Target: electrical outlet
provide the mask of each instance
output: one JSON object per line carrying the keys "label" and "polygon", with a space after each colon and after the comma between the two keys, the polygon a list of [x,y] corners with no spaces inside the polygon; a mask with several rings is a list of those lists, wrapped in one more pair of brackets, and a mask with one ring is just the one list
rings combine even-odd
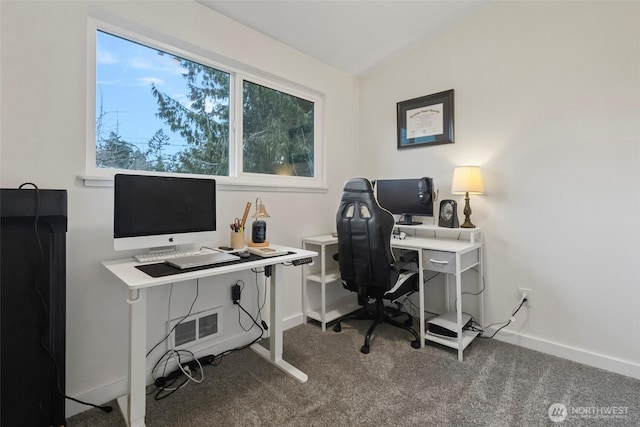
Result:
{"label": "electrical outlet", "polygon": [[531,289],[520,287],[518,289],[518,298],[521,299],[526,295],[527,300],[524,305],[527,307],[531,307],[531,299],[532,293]]}

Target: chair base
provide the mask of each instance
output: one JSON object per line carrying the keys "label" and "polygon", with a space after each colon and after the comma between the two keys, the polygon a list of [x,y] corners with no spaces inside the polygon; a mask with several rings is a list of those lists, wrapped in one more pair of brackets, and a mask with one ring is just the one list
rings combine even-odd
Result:
{"label": "chair base", "polygon": [[[334,332],[340,332],[342,328],[340,323],[346,320],[374,320],[366,334],[364,344],[361,348],[361,353],[368,354],[370,350],[371,337],[376,327],[382,323],[386,323],[409,332],[414,336],[415,340],[411,342],[411,346],[416,349],[420,348],[420,339],[418,334],[411,326],[413,322],[410,314],[391,307],[385,307],[382,299],[378,298],[375,302],[361,308],[355,312],[339,318],[333,328]],[[407,319],[402,323],[395,320],[394,318],[402,315],[407,316]]]}

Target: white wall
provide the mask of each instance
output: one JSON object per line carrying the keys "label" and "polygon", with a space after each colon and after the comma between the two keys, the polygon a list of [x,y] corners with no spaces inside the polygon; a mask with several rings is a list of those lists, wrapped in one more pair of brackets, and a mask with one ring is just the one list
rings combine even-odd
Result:
{"label": "white wall", "polygon": [[[640,191],[640,2],[496,2],[386,66],[361,79],[360,110],[360,150],[363,170],[367,176],[433,176],[442,198],[450,198],[452,170],[455,165],[478,164],[484,169],[486,195],[472,196],[473,222],[486,231],[486,323],[506,321],[517,300],[517,286],[532,288],[531,307],[517,315],[517,322],[497,336],[506,340],[640,378],[640,341],[637,329],[640,324]],[[455,144],[396,151],[396,102],[454,88],[455,92]],[[454,196],[462,207],[462,197]]]}
{"label": "white wall", "polygon": [[[102,260],[121,258],[123,254],[114,252],[112,240],[112,188],[87,188],[76,177],[84,174],[85,162],[87,19],[90,10],[98,8],[115,17],[154,30],[325,94],[325,111],[326,172],[329,191],[317,193],[293,192],[219,191],[219,241],[213,244],[229,244],[225,224],[241,213],[246,202],[261,196],[271,216],[268,222],[268,239],[298,247],[303,236],[322,234],[334,229],[334,213],[340,197],[342,183],[353,173],[353,160],[357,151],[357,79],[318,62],[191,1],[95,2],[69,1],[1,1],[0,5],[1,25],[1,84],[0,183],[3,188],[15,188],[23,182],[34,182],[41,188],[68,189],[69,221],[67,240],[67,394],[97,403],[103,403],[125,392],[128,319],[127,292],[100,264]],[[223,305],[226,340],[239,332],[236,310],[230,302],[230,288],[236,276],[222,279],[214,285],[201,284],[197,310]],[[149,292],[149,348],[165,333],[169,287]],[[291,325],[301,321],[301,268],[287,268],[285,278],[288,284],[284,314]],[[173,290],[172,317],[185,314],[195,293],[195,283],[185,283]],[[243,275],[249,293],[255,287],[253,275]],[[87,408],[68,403],[67,416]],[[228,349],[237,341],[221,343],[216,352]],[[156,361],[158,354],[149,358],[149,367]],[[255,300],[247,295],[247,305]]]}

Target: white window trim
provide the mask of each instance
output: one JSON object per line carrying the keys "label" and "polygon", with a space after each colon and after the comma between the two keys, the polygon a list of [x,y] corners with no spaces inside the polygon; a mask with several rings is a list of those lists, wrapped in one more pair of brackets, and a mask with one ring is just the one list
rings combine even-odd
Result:
{"label": "white window trim", "polygon": [[234,108],[230,108],[230,143],[229,176],[177,174],[181,176],[216,178],[219,190],[250,190],[296,192],[327,192],[326,180],[325,149],[323,130],[324,120],[323,112],[324,95],[306,87],[269,74],[221,56],[210,51],[173,38],[163,33],[112,17],[101,19],[100,13],[94,11],[93,16],[89,16],[87,28],[87,81],[85,173],[77,177],[87,186],[105,187],[113,185],[113,176],[118,173],[137,173],[155,175],[177,175],[170,173],[122,169],[100,168],[96,166],[95,118],[96,100],[96,32],[100,30],[160,50],[230,73],[230,99],[242,99],[242,81],[247,80],[298,97],[314,102],[314,177],[282,176],[241,172],[242,150],[241,132],[242,102],[235,102]]}

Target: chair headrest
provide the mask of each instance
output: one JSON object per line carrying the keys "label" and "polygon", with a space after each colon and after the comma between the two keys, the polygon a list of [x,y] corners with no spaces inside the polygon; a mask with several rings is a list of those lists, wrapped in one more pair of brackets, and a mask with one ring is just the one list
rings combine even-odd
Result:
{"label": "chair headrest", "polygon": [[372,186],[369,180],[365,178],[351,178],[346,182],[344,186],[343,191],[348,192],[373,192]]}

